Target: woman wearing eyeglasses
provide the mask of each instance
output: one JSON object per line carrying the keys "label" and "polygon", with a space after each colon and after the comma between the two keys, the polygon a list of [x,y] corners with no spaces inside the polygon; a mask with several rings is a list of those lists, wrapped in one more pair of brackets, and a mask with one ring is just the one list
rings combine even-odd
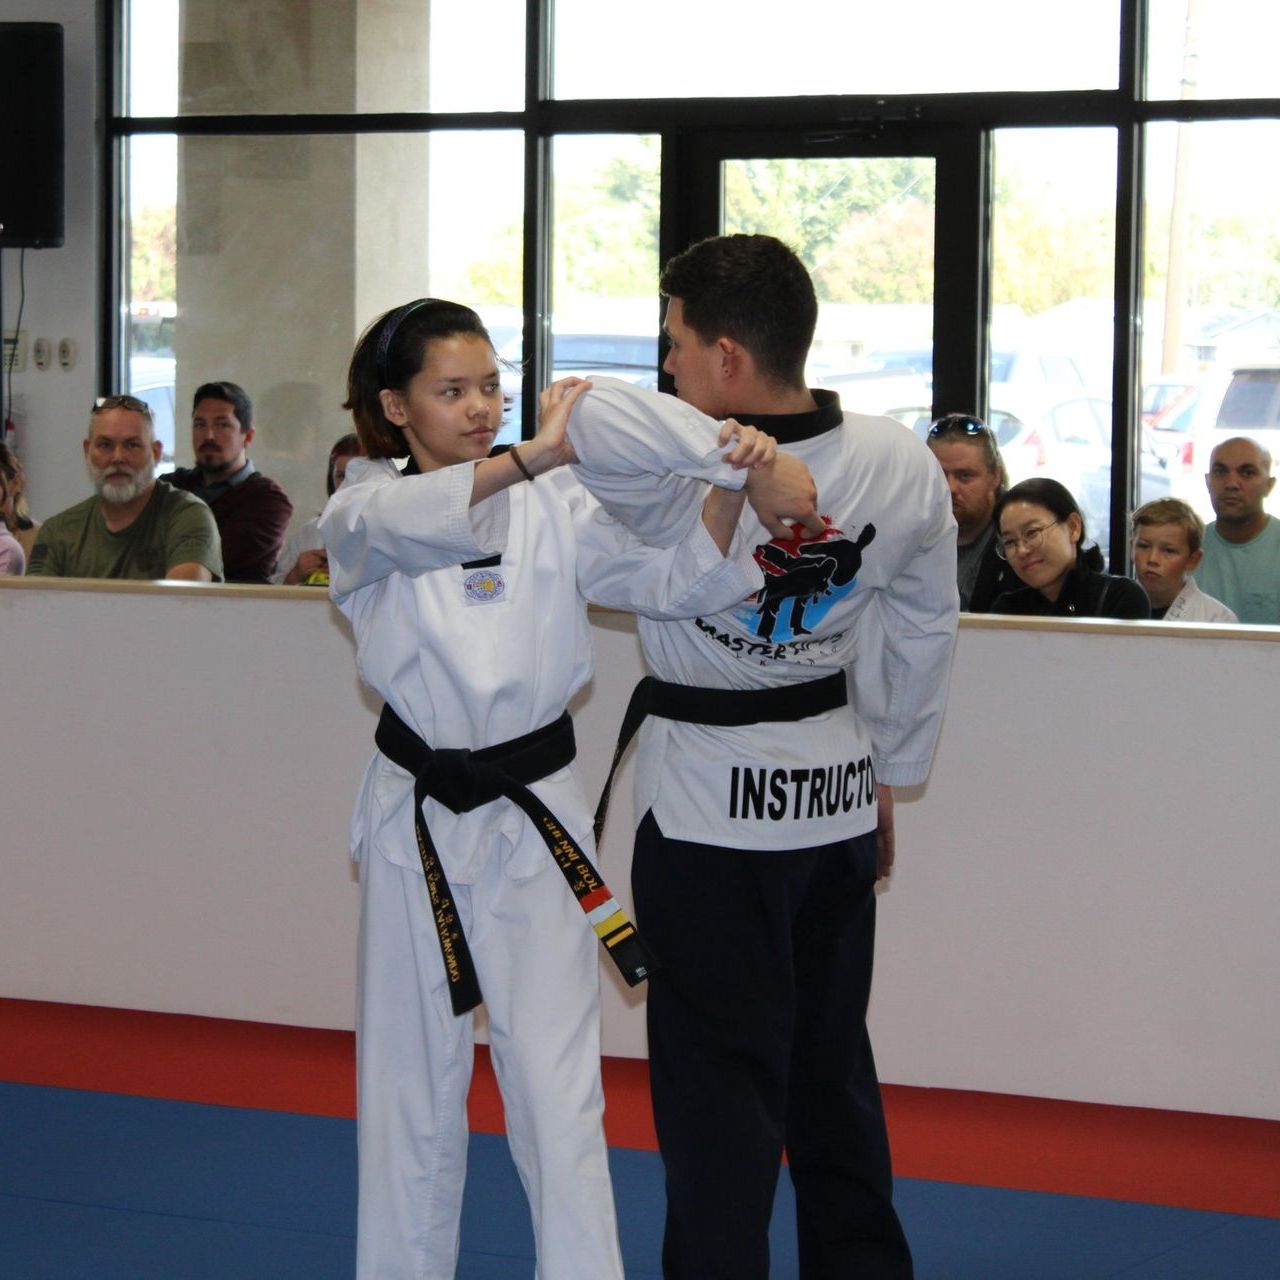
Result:
{"label": "woman wearing eyeglasses", "polygon": [[1023,481],[1009,490],[995,506],[996,552],[1008,561],[1025,587],[999,595],[992,605],[992,612],[1017,615],[1149,619],[1150,605],[1142,588],[1134,580],[1105,573],[1102,553],[1094,543],[1085,548],[1085,520],[1071,493],[1061,483],[1043,476]]}

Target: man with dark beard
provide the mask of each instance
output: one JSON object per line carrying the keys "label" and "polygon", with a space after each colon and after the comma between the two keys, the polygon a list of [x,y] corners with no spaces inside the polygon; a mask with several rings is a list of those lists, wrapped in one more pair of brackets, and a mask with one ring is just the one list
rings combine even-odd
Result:
{"label": "man with dark beard", "polygon": [[193,396],[192,436],[196,467],[176,469],[166,480],[172,486],[195,494],[211,506],[221,539],[227,582],[269,583],[277,566],[293,507],[281,486],[257,470],[246,452],[255,435],[252,402],[242,386],[224,380],[200,385]]}
{"label": "man with dark beard", "polygon": [[28,575],[149,580],[174,579],[209,582],[222,580],[222,559],[217,527],[206,503],[157,482],[154,470],[162,449],[155,437],[152,413],[146,403],[129,395],[117,395],[100,400],[91,411],[88,432],[83,444],[86,467],[96,495],[46,520],[34,545]]}

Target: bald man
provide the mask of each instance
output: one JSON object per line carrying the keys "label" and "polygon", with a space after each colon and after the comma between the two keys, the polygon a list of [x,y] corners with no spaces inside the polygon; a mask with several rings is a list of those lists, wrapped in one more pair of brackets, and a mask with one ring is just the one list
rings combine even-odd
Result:
{"label": "bald man", "polygon": [[1280,625],[1280,522],[1266,513],[1263,507],[1275,484],[1270,453],[1256,442],[1243,436],[1223,441],[1212,451],[1206,482],[1216,518],[1206,529],[1203,560],[1193,574],[1200,589],[1225,603],[1243,623]]}

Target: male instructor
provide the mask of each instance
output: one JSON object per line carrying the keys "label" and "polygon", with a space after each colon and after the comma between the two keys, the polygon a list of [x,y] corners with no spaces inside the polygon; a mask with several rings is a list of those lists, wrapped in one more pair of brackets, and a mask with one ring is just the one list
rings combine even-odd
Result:
{"label": "male instructor", "polygon": [[[738,524],[764,575],[761,589],[732,609],[686,621],[639,619],[643,648],[663,700],[643,724],[639,747],[633,885],[638,927],[658,963],[649,980],[648,1027],[653,1104],[668,1193],[663,1265],[667,1280],[763,1280],[769,1269],[768,1227],[784,1149],[796,1194],[802,1280],[911,1277],[911,1256],[891,1200],[892,1178],[879,1089],[865,1022],[871,979],[877,880],[893,863],[892,785],[923,782],[941,721],[957,618],[955,523],[945,477],[922,442],[895,420],[843,413],[835,393],[808,389],[803,373],[818,314],[812,282],[796,255],[773,237],[737,235],[703,241],[671,261],[663,274],[670,372],[680,399],[711,416],[755,424],[811,470],[818,492],[819,529],[772,534],[749,509]],[[693,430],[684,406],[600,378],[577,406],[571,430],[583,480],[591,487],[593,443],[646,418],[654,431]],[[596,495],[623,520],[629,511],[599,486]]]}

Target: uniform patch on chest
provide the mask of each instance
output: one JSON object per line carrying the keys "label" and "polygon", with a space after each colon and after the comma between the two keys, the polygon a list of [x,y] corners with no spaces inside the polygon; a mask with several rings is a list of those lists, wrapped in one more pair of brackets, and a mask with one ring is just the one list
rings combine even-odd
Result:
{"label": "uniform patch on chest", "polygon": [[462,589],[465,603],[470,606],[492,604],[506,601],[506,581],[500,569],[496,566],[487,566],[466,572],[462,580]]}

